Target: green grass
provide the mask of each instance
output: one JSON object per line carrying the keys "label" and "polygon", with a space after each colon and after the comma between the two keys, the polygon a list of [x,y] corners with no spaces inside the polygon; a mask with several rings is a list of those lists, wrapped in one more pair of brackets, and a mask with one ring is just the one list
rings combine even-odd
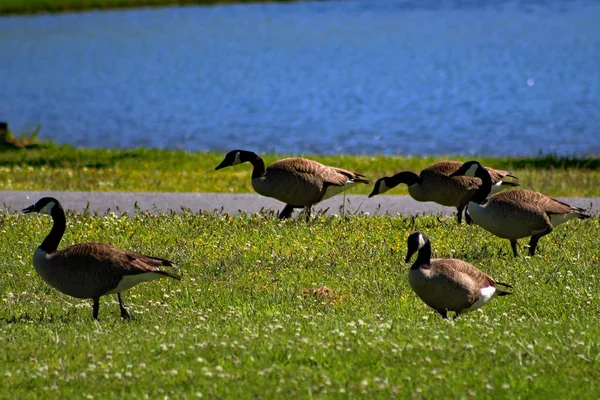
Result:
{"label": "green grass", "polygon": [[[104,150],[75,149],[65,146],[53,146],[48,148],[8,151],[0,152],[0,190],[140,191],[189,192],[230,192],[234,193],[253,192],[250,182],[251,164],[245,164],[217,171],[213,170],[224,158],[224,153],[201,153],[161,150]],[[511,170],[518,176],[523,187],[539,191],[550,196],[579,197],[600,197],[600,158],[572,158],[547,155],[529,158],[479,158],[484,164],[492,167]],[[336,155],[332,156],[304,155],[310,159],[364,173],[372,180],[404,170],[418,171],[434,162],[449,158],[445,157],[356,156]],[[360,185],[350,191],[356,194],[369,194],[373,186]],[[406,185],[402,185],[385,194],[407,195]],[[268,154],[263,156],[267,164],[287,156]],[[465,161],[473,157],[451,157]]]}
{"label": "green grass", "polygon": [[[598,301],[600,249],[597,244],[598,218],[561,225],[541,240],[537,256],[513,259],[508,241],[493,237],[475,226],[457,226],[452,218],[320,217],[307,224],[301,219],[278,222],[272,215],[230,216],[185,213],[154,216],[145,213],[127,216],[68,215],[68,230],[61,247],[83,241],[107,242],[125,248],[176,260],[184,277],[181,282],[166,279],[138,285],[123,296],[134,314],[132,321],[121,321],[115,295],[101,298],[99,323],[91,320],[91,302],[62,295],[41,281],[31,265],[31,255],[52,226],[49,217],[0,213],[0,254],[4,255],[0,285],[0,393],[3,398],[254,398],[521,398],[564,398],[595,399],[600,396],[600,307]],[[455,322],[445,322],[415,297],[407,282],[408,267],[404,262],[406,237],[415,229],[430,235],[435,256],[463,258],[499,280],[514,284],[514,295],[494,299],[480,311],[464,315]],[[337,294],[333,302],[302,295],[303,290],[327,285]]]}
{"label": "green grass", "polygon": [[289,2],[294,0],[2,0],[0,3],[0,15],[7,14],[29,14],[45,12],[55,13],[60,12],[94,10],[124,8],[147,7],[185,5],[206,5],[219,4],[242,3],[273,2]]}

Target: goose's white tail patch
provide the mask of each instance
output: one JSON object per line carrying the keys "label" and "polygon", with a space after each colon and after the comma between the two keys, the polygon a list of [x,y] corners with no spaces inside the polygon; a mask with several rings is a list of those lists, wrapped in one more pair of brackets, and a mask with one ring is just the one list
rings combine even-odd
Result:
{"label": "goose's white tail patch", "polygon": [[322,200],[324,200],[332,197],[352,187],[357,183],[351,180],[347,180],[343,186],[336,186],[332,185],[327,187],[326,192]]}
{"label": "goose's white tail patch", "polygon": [[496,292],[496,288],[492,286],[487,286],[489,287],[485,287],[480,290],[480,296],[478,300],[468,309],[465,311],[473,311],[481,307],[489,301],[495,296]]}
{"label": "goose's white tail patch", "polygon": [[504,188],[502,185],[503,181],[501,180],[494,184],[492,185],[491,192],[490,194],[494,194],[499,192],[503,190]]}
{"label": "goose's white tail patch", "polygon": [[165,275],[157,273],[151,272],[139,274],[133,275],[127,275],[122,278],[117,287],[106,293],[109,294],[119,293],[125,291],[138,284],[142,282],[150,281],[158,279],[165,276]]}
{"label": "goose's white tail patch", "polygon": [[564,223],[572,219],[578,218],[578,214],[576,212],[572,212],[568,214],[563,214],[557,215],[559,214],[550,215],[551,224],[555,227],[560,224]]}

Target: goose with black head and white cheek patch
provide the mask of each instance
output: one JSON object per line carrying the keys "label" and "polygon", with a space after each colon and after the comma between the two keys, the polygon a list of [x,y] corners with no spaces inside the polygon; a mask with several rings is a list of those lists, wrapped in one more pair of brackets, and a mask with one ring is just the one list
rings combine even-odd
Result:
{"label": "goose with black head and white cheek patch", "polygon": [[24,209],[24,213],[35,212],[50,215],[53,220],[53,226],[49,234],[34,253],[33,264],[36,271],[45,282],[59,291],[72,297],[86,299],[90,297],[93,301],[93,318],[97,320],[99,309],[99,297],[110,294],[117,294],[122,318],[130,317],[122,298],[121,293],[140,283],[166,277],[181,280],[180,276],[164,270],[160,268],[175,266],[171,261],[127,251],[106,244],[96,243],[88,243],[76,244],[57,251],[57,249],[66,227],[66,218],[64,210],[57,199],[49,197],[44,197],[34,204]]}
{"label": "goose with black head and white cheek patch", "polygon": [[421,232],[413,232],[407,239],[408,250],[405,262],[409,262],[415,252],[419,253],[409,272],[409,284],[420,299],[446,319],[448,310],[455,312],[454,320],[462,313],[476,310],[484,305],[494,297],[507,295],[513,293],[497,289],[497,285],[512,288],[508,284],[496,282],[490,277],[471,264],[458,259],[431,259],[431,245],[428,237]]}
{"label": "goose with black head and white cheek patch", "polygon": [[253,152],[242,150],[233,150],[226,155],[224,159],[215,169],[217,170],[249,161],[253,165],[252,179],[251,183],[255,191],[264,196],[274,198],[287,204],[279,215],[279,219],[290,218],[294,208],[305,208],[307,213],[307,220],[310,216],[311,207],[315,204],[334,196],[350,188],[359,183],[366,184],[370,183],[365,176],[340,168],[326,166],[318,162],[303,158],[288,158],[277,161],[266,168],[263,159]]}
{"label": "goose with black head and white cheek patch", "polygon": [[[403,183],[407,185],[409,194],[414,200],[422,202],[434,202],[443,206],[456,207],[457,211],[457,222],[461,223],[463,211],[471,198],[481,184],[481,180],[475,177],[463,176],[449,177],[464,163],[450,160],[435,163],[422,170],[419,175],[410,171],[403,171],[391,177],[384,177],[377,180],[369,197],[381,194]],[[487,168],[492,177],[492,192],[496,192],[519,185],[517,178],[506,171]]]}
{"label": "goose with black head and white cheek patch", "polygon": [[555,226],[576,218],[581,219],[591,218],[584,209],[570,205],[537,192],[523,189],[499,193],[489,197],[492,185],[490,175],[479,162],[474,160],[465,162],[452,176],[466,175],[475,176],[482,180],[482,184],[471,199],[468,205],[469,214],[474,223],[496,236],[510,240],[513,256],[518,257],[517,240],[521,238],[530,237],[529,248],[529,256],[533,256],[540,238],[552,232]]}

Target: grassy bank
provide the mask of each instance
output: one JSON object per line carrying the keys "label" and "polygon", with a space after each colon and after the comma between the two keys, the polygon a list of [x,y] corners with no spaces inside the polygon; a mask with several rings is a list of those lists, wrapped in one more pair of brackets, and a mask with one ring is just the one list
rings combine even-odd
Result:
{"label": "grassy bank", "polygon": [[[308,224],[299,219],[281,222],[258,215],[231,218],[204,214],[110,216],[70,215],[63,245],[94,240],[174,259],[185,277],[182,282],[166,280],[141,284],[124,295],[134,315],[133,321],[121,322],[115,296],[101,298],[100,322],[91,320],[91,302],[63,296],[43,283],[31,266],[31,255],[52,226],[48,217],[0,213],[0,254],[4,254],[0,287],[0,339],[4,349],[0,354],[0,398],[144,398],[409,398],[568,398],[591,399],[600,397],[600,336],[598,292],[600,250],[597,245],[598,219],[568,222],[540,241],[538,256],[512,259],[509,245],[474,226],[457,226],[450,217],[446,225],[431,217],[412,219],[379,217],[319,218]],[[445,322],[418,300],[409,287],[404,259],[406,236],[415,229],[430,235],[436,256],[464,258],[499,279],[514,284],[514,295],[496,299],[479,311],[465,315],[454,322]],[[337,294],[333,298],[317,298],[302,291],[326,285]]]}
{"label": "grassy bank", "polygon": [[247,3],[274,2],[289,2],[294,0],[2,0],[0,3],[0,15],[13,14],[30,14],[46,12],[53,13],[72,11],[81,11],[123,8],[150,7],[184,5],[203,5],[224,4]]}
{"label": "grassy bank", "polygon": [[[231,192],[240,193],[253,191],[250,183],[251,165],[245,164],[217,171],[213,170],[224,158],[224,153],[200,153],[160,150],[134,150],[130,151],[74,149],[66,146],[35,149],[6,151],[0,152],[0,190],[164,191],[169,192]],[[546,156],[537,158],[480,158],[485,164],[496,168],[509,169],[520,178],[522,186],[553,196],[578,197],[600,197],[600,159],[575,159]],[[305,156],[315,160],[366,174],[372,180],[404,170],[418,171],[434,162],[448,158],[444,157],[411,158],[392,156]],[[351,193],[368,194],[373,186],[362,185],[352,189]],[[267,165],[287,155],[264,155]],[[404,184],[385,194],[408,194]],[[465,161],[471,157],[451,157]]]}

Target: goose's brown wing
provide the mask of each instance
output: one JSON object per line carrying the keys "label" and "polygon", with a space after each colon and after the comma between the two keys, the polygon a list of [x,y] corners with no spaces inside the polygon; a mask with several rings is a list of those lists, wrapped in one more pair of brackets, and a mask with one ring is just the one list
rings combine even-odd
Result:
{"label": "goose's brown wing", "polygon": [[158,267],[165,266],[174,266],[174,263],[164,259],[144,255],[123,250],[107,244],[97,243],[84,243],[74,245],[58,251],[53,254],[51,258],[56,262],[60,260],[61,264],[73,271],[83,270],[86,273],[91,273],[93,269],[105,274],[121,276],[152,272],[159,273],[176,279],[180,279],[180,277],[167,271],[163,271]]}
{"label": "goose's brown wing", "polygon": [[341,186],[345,185],[350,179],[356,182],[369,183],[369,181],[362,175],[340,168],[327,166],[312,160],[301,158],[287,158],[278,161],[270,165],[267,169],[267,176],[270,174],[276,175],[285,174],[294,177],[298,180],[301,180],[322,186],[324,184],[328,185]]}
{"label": "goose's brown wing", "polygon": [[495,184],[500,181],[505,179],[506,177],[510,177],[518,180],[517,176],[512,175],[511,172],[503,170],[499,170],[488,167],[486,167],[486,168],[490,175],[492,180],[492,183]]}
{"label": "goose's brown wing", "polygon": [[495,286],[496,281],[471,264],[462,260],[456,259],[432,259],[432,265],[439,270],[440,274],[444,274],[462,286],[470,288],[481,288],[489,286]]}
{"label": "goose's brown wing", "polygon": [[470,308],[481,296],[481,288],[494,285],[494,281],[469,263],[456,259],[431,259],[429,268],[425,268],[418,272],[409,273],[409,280],[413,289],[422,300],[431,307],[437,310],[444,310],[459,311]]}
{"label": "goose's brown wing", "polygon": [[500,193],[490,197],[488,201],[493,202],[499,201],[512,204],[514,207],[536,213],[543,212],[547,214],[567,214],[575,210],[572,206],[549,197],[538,192],[523,189]]}
{"label": "goose's brown wing", "polygon": [[446,161],[441,161],[433,164],[427,167],[421,171],[421,174],[425,173],[426,174],[435,174],[448,176],[458,170],[463,163],[461,162],[449,160],[444,160]]}

